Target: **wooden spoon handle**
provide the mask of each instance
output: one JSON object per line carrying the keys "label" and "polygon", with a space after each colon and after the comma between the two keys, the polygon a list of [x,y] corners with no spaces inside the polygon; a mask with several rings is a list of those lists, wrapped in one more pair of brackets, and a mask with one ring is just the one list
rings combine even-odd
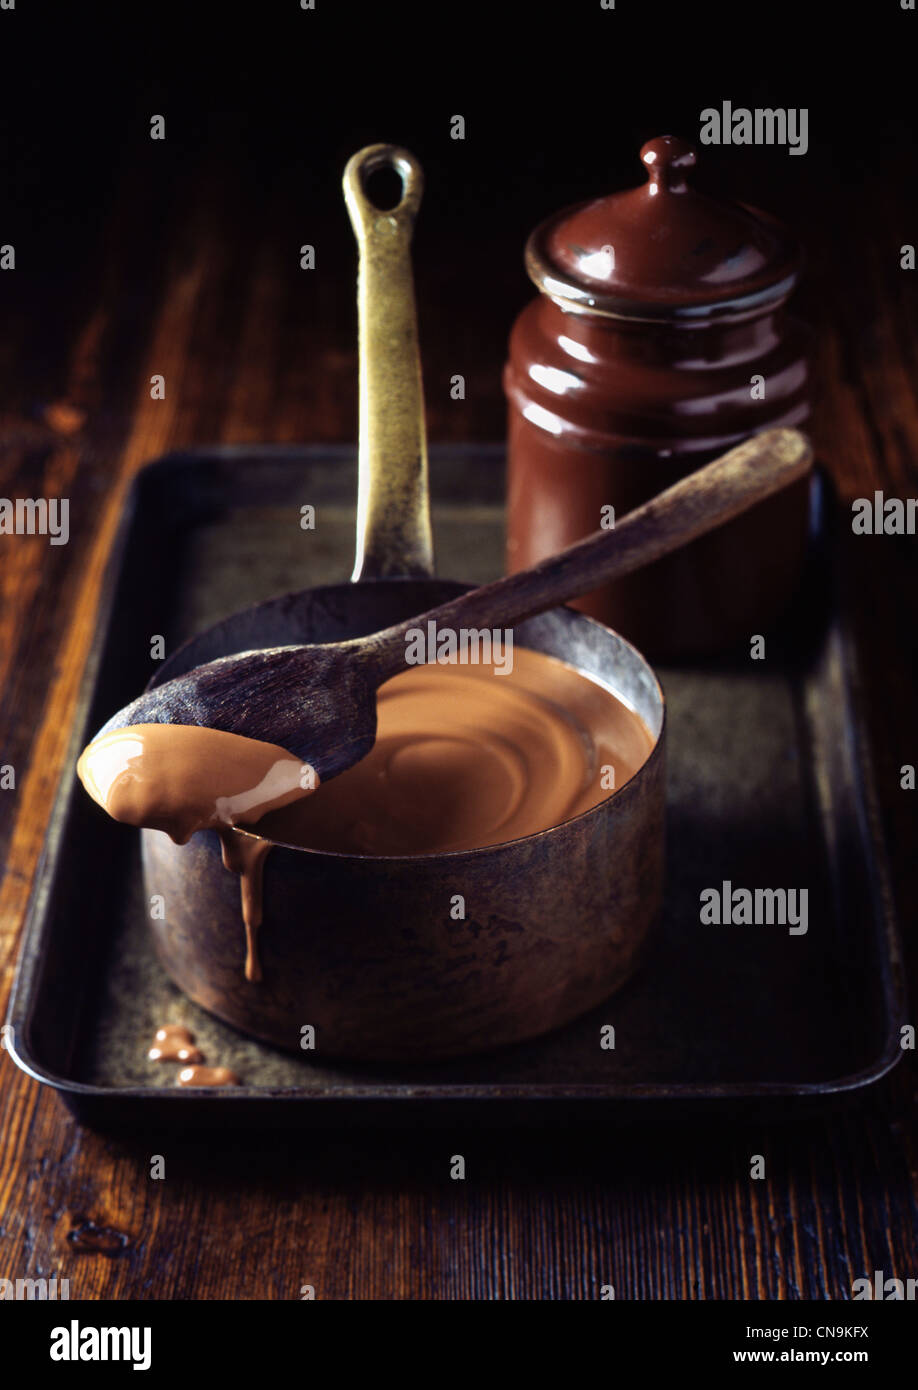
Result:
{"label": "wooden spoon handle", "polygon": [[[344,196],[359,249],[358,302],[359,336],[359,436],[357,546],[354,580],[433,574],[433,550],[428,498],[427,445],[410,250],[414,219],[421,200],[423,177],[420,165],[405,149],[380,143],[361,150],[348,161],[343,178]],[[376,169],[393,168],[402,178],[402,198],[394,208],[378,209],[366,194],[365,181]]]}
{"label": "wooden spoon handle", "polygon": [[[612,530],[600,530],[537,565],[473,590],[425,614],[379,634],[376,656],[388,676],[404,664],[405,632],[434,619],[439,628],[505,628],[642,567],[711,530],[802,477],[812,464],[812,450],[806,437],[794,429],[776,429],[757,435],[685,478],[624,517]],[[775,545],[782,545],[783,538],[776,534]]]}

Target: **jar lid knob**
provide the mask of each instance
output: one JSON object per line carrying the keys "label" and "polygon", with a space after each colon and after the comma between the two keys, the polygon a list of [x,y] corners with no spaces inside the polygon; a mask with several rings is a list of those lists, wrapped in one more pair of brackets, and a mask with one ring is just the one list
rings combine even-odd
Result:
{"label": "jar lid knob", "polygon": [[640,156],[648,172],[649,183],[647,190],[651,196],[663,191],[677,193],[686,191],[685,172],[696,164],[697,158],[695,148],[686,141],[672,135],[666,135],[650,140],[641,147]]}

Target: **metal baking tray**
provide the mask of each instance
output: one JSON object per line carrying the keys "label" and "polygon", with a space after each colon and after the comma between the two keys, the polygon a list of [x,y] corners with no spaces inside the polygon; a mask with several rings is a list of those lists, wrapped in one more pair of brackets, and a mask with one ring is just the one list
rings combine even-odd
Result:
{"label": "metal baking tray", "polygon": [[[741,1104],[791,1111],[866,1088],[896,1064],[905,1002],[898,936],[858,700],[855,660],[837,598],[825,483],[818,487],[808,577],[791,619],[768,637],[768,660],[750,661],[749,649],[698,665],[658,668],[668,703],[668,866],[664,921],[652,954],[627,986],[591,1014],[542,1038],[484,1055],[425,1065],[334,1063],[312,1054],[287,1055],[241,1035],[188,1001],[163,973],[147,930],[136,833],[105,818],[78,787],[73,771],[79,750],[107,717],[141,690],[151,675],[150,638],[161,633],[168,649],[228,614],[281,592],[348,578],[353,552],[356,451],[348,447],[220,447],[166,457],[143,468],[133,487],[112,555],[63,777],[30,907],[9,1017],[11,1054],[25,1071],[56,1090],[80,1120],[100,1127],[301,1125],[543,1124],[586,1115],[591,1121],[673,1113],[678,1102],[719,1110]],[[485,581],[502,572],[503,456],[495,446],[457,446],[430,452],[438,573],[466,581]],[[809,930],[797,936],[780,926],[701,925],[700,892],[725,881],[748,887],[808,887]],[[176,1087],[176,1068],[146,1061],[154,1028],[165,1021],[187,1023],[210,1063],[233,1067],[244,1084],[203,1095]],[[300,529],[300,507],[316,506],[316,530]],[[605,1024],[615,1027],[615,1050],[599,1046]]]}

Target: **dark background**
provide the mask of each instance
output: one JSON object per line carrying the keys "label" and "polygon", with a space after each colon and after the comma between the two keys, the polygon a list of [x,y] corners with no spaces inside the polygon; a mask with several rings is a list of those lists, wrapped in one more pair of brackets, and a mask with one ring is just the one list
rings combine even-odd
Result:
{"label": "dark background", "polygon": [[[697,139],[701,109],[722,103],[809,108],[809,152],[800,158],[779,147],[703,148],[695,184],[752,202],[786,218],[803,239],[816,272],[797,302],[818,320],[820,295],[846,293],[846,285],[821,281],[828,251],[846,246],[852,276],[865,219],[885,225],[879,186],[896,184],[901,208],[915,210],[913,79],[917,25],[895,2],[855,6],[628,3],[604,12],[596,0],[559,4],[353,4],[323,0],[309,13],[292,0],[260,4],[37,4],[22,0],[0,27],[0,149],[3,159],[0,217],[4,240],[16,243],[19,271],[2,285],[6,314],[26,315],[32,327],[22,371],[40,396],[60,364],[72,323],[101,292],[112,238],[135,248],[129,284],[139,319],[167,272],[176,230],[188,242],[202,231],[194,213],[206,208],[212,250],[229,258],[240,294],[225,306],[226,354],[258,256],[295,269],[301,243],[317,245],[317,274],[289,275],[280,309],[292,327],[322,320],[344,353],[355,338],[354,246],[339,187],[347,156],[368,142],[401,142],[419,156],[428,187],[414,242],[420,321],[434,439],[468,435],[472,412],[446,408],[440,375],[462,370],[473,378],[479,413],[491,438],[504,432],[500,375],[509,325],[531,292],[522,265],[522,245],[535,224],[558,207],[644,179],[637,152],[645,139],[667,132]],[[355,415],[355,373],[342,369],[328,384]],[[466,140],[449,139],[449,118],[458,112],[467,118]],[[166,141],[148,139],[152,113],[167,117]]]}
{"label": "dark background", "polygon": [[[808,155],[757,147],[702,149],[696,183],[782,215],[805,242],[809,270],[794,305],[815,326],[816,443],[842,497],[916,494],[916,276],[899,270],[899,246],[917,240],[914,74],[918,17],[891,0],[856,5],[649,3],[468,4],[296,4],[65,4],[23,0],[0,16],[0,242],[17,246],[17,271],[0,275],[0,495],[70,495],[73,517],[96,517],[59,549],[17,547],[0,568],[0,751],[17,769],[17,793],[0,796],[0,1008],[10,987],[21,925],[63,756],[123,479],[157,453],[214,442],[353,440],[356,430],[356,254],[339,187],[347,156],[370,141],[402,142],[422,160],[427,186],[414,244],[430,438],[499,440],[505,427],[500,375],[511,321],[533,292],[522,267],[523,242],[535,223],[561,206],[640,180],[639,145],[661,132],[697,137],[700,110],[729,98],[734,105],[809,108]],[[849,1298],[852,1279],[877,1269],[904,1279],[918,1274],[918,1156],[912,1058],[860,1102],[803,1126],[731,1119],[719,1129],[691,1118],[673,1135],[500,1135],[475,1141],[472,1182],[449,1184],[441,1155],[454,1136],[425,1145],[417,1135],[318,1143],[279,1139],[259,1148],[189,1147],[160,1191],[147,1180],[149,1143],[104,1139],[79,1129],[59,1104],[0,1055],[0,1273],[12,1278],[69,1271],[86,1297],[291,1298],[307,1270],[321,1297],[591,1298],[611,1265],[620,1297]],[[901,763],[918,761],[914,738],[918,619],[913,538],[877,537],[852,547],[851,591],[897,902],[914,979],[915,811],[898,782]],[[749,1153],[769,1154],[768,1182],[748,1182]],[[160,369],[170,382],[165,403],[149,401],[149,374]],[[467,400],[449,401],[449,376],[466,375]],[[299,270],[299,245],[316,245],[317,270]],[[151,114],[166,116],[167,140],[149,141]],[[466,117],[466,141],[449,139],[449,118]]]}

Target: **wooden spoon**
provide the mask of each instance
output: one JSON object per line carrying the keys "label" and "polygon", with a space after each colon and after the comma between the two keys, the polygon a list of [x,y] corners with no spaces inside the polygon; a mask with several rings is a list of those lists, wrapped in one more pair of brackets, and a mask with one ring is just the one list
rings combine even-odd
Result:
{"label": "wooden spoon", "polygon": [[506,628],[633,571],[678,548],[801,478],[810,466],[812,455],[808,439],[793,429],[776,429],[756,436],[672,486],[619,521],[613,530],[600,530],[536,566],[469,591],[425,613],[374,634],[337,643],[292,646],[246,652],[209,662],[148,692],[114,715],[96,736],[140,722],[203,725],[279,745],[313,766],[324,783],[368,754],[376,737],[376,691],[382,683],[406,667],[406,633],[433,621],[439,630]]}

